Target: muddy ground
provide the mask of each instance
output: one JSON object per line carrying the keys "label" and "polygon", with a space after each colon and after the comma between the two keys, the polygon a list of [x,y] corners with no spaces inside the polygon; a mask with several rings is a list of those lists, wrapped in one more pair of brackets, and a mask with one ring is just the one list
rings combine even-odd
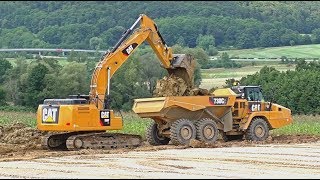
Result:
{"label": "muddy ground", "polygon": [[0,162],[0,178],[19,178],[72,179],[76,178],[87,179],[93,179],[97,178],[106,179],[213,179],[244,179],[319,179],[320,175],[320,141],[313,143],[312,142],[299,144],[294,143],[286,144],[257,144],[247,147],[237,147],[237,143],[234,147],[208,148],[196,148],[174,149],[169,148],[160,150],[146,150],[146,147],[142,152],[138,150],[118,153],[121,151],[107,153],[84,153],[80,155],[72,155],[68,156],[64,155],[47,156],[35,159],[26,158],[13,161],[4,161]]}
{"label": "muddy ground", "polygon": [[7,127],[0,127],[0,161],[6,161],[38,158],[45,157],[51,157],[71,155],[98,154],[120,153],[132,151],[154,151],[166,149],[174,149],[201,148],[210,148],[233,147],[245,147],[261,145],[266,144],[286,144],[307,143],[316,142],[320,140],[320,136],[302,135],[290,135],[270,136],[266,141],[260,142],[252,142],[244,140],[240,141],[234,141],[224,142],[220,139],[214,144],[203,144],[196,141],[192,141],[189,145],[185,146],[176,146],[172,145],[160,146],[150,146],[147,142],[143,142],[143,145],[137,148],[133,149],[100,150],[91,150],[69,151],[57,151],[43,150],[41,146],[41,137],[47,134],[36,129],[28,127],[22,124],[15,124]]}

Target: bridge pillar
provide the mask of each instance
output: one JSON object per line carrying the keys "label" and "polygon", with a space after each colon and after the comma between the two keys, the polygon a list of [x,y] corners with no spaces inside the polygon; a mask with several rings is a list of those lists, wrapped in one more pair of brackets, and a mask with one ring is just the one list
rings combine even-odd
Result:
{"label": "bridge pillar", "polygon": [[41,52],[39,50],[39,56],[41,56]]}
{"label": "bridge pillar", "polygon": [[65,52],[63,50],[62,55],[63,56],[65,56]]}

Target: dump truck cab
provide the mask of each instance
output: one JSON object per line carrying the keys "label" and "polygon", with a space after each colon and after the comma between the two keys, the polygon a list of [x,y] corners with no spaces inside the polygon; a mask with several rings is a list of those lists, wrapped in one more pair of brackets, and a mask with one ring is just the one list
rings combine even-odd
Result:
{"label": "dump truck cab", "polygon": [[249,113],[260,111],[266,111],[267,109],[267,105],[265,102],[261,87],[259,86],[234,86],[230,88],[237,94],[237,96],[236,101],[234,105],[233,118],[237,119],[241,119],[243,118]]}

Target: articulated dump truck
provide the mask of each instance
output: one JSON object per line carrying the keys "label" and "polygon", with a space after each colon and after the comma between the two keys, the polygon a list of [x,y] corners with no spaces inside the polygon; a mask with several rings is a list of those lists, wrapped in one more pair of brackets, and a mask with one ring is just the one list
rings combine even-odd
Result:
{"label": "articulated dump truck", "polygon": [[292,123],[292,117],[290,109],[274,103],[264,101],[260,86],[233,86],[235,87],[218,89],[209,95],[201,96],[175,96],[135,99],[133,107],[134,112],[143,118],[150,118],[154,120],[152,124],[147,128],[146,135],[147,141],[152,145],[165,145],[171,143],[175,145],[187,145],[192,138],[207,143],[213,143],[218,139],[218,135],[221,134],[222,139],[226,141],[246,138],[244,139],[255,141],[264,141],[269,135],[269,131],[276,128],[279,128]]}

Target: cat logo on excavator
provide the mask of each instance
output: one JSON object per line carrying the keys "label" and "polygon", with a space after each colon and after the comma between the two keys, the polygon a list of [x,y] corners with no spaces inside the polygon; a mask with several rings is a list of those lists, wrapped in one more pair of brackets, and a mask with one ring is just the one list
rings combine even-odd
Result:
{"label": "cat logo on excavator", "polygon": [[57,107],[47,106],[43,107],[42,112],[42,122],[45,123],[58,123],[58,117],[59,107]]}

